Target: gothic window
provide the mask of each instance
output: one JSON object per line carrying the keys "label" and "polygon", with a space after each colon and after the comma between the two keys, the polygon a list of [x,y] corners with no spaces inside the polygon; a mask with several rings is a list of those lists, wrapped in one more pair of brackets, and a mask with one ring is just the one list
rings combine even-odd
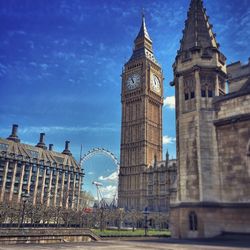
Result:
{"label": "gothic window", "polygon": [[166,180],[165,172],[164,174],[163,172],[160,176],[160,182],[165,182]]}
{"label": "gothic window", "polygon": [[201,97],[206,97],[206,91],[205,87],[206,86],[202,87],[201,92]]}
{"label": "gothic window", "polygon": [[197,216],[195,212],[193,211],[189,213],[189,227],[190,231],[197,231],[197,224],[198,224],[197,220]]}
{"label": "gothic window", "polygon": [[185,101],[189,99],[188,86],[187,81],[184,81],[184,95]]}
{"label": "gothic window", "polygon": [[213,97],[214,93],[213,92],[215,79],[212,77],[208,75],[204,75],[202,76],[201,77],[201,97],[209,97],[209,98]]}
{"label": "gothic window", "polygon": [[195,98],[195,82],[193,78],[189,78],[185,80],[184,85],[184,94],[185,100],[188,100],[189,98],[191,99]]}
{"label": "gothic window", "polygon": [[208,85],[208,92],[207,90],[208,97],[213,97],[213,92],[211,84],[209,87]]}
{"label": "gothic window", "polygon": [[213,89],[212,91],[213,87],[211,81],[210,84],[208,86],[208,97],[213,97]]}
{"label": "gothic window", "polygon": [[190,90],[190,95],[191,99],[194,99],[195,97],[195,83],[194,79],[189,79],[189,84],[190,88],[189,86]]}

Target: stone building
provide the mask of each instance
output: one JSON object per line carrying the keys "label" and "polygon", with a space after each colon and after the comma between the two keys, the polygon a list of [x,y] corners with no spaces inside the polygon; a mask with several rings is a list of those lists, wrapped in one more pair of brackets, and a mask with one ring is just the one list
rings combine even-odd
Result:
{"label": "stone building", "polygon": [[162,160],[162,116],[163,94],[163,77],[162,70],[154,55],[152,47],[152,41],[149,35],[145,24],[145,20],[143,16],[140,30],[134,42],[134,49],[131,57],[124,67],[122,74],[122,116],[120,166],[118,194],[118,206],[124,208],[142,210],[147,206],[147,184],[144,177],[143,170],[154,163],[154,159]]}
{"label": "stone building", "polygon": [[64,152],[60,153],[53,151],[53,145],[51,143],[48,150],[44,142],[45,133],[40,133],[40,140],[36,146],[33,146],[21,143],[17,133],[18,125],[13,125],[12,134],[6,139],[0,138],[0,203],[7,202],[12,202],[21,203],[24,196],[28,196],[33,205],[44,204],[47,206],[61,206],[59,207],[78,209],[80,193],[84,174],[76,160],[73,157],[69,149],[69,141],[66,141]]}
{"label": "stone building", "polygon": [[177,175],[176,170],[177,172],[176,159],[169,160],[167,152],[166,161],[158,161],[160,162],[155,161],[154,164],[144,169],[144,175],[146,186],[147,192],[146,196],[147,204],[147,209],[151,212],[162,212],[169,213],[170,202],[175,199],[176,192],[177,186]]}
{"label": "stone building", "polygon": [[[174,72],[174,80],[172,84],[175,88],[176,106],[176,121],[178,181],[176,200],[171,205],[171,228],[172,236],[181,238],[192,237],[211,237],[225,232],[250,233],[250,227],[250,90],[250,63],[242,66],[239,62],[226,66],[226,58],[220,51],[216,38],[201,0],[191,0],[180,48],[178,52],[173,66]],[[226,94],[226,83],[228,79],[230,93]]]}

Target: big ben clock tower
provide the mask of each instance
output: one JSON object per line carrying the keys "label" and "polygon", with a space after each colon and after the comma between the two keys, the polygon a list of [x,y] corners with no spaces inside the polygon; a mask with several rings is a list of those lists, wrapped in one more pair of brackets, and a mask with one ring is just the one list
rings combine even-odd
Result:
{"label": "big ben clock tower", "polygon": [[155,160],[162,160],[162,116],[163,94],[163,78],[162,69],[155,59],[152,48],[152,41],[147,31],[144,15],[143,14],[141,28],[134,42],[134,47],[132,56],[124,66],[122,74],[122,94],[121,92],[122,112],[121,145],[120,154],[120,172],[119,177],[118,200],[119,208],[142,210],[147,206],[146,195],[146,179],[143,173],[146,168],[153,164]]}

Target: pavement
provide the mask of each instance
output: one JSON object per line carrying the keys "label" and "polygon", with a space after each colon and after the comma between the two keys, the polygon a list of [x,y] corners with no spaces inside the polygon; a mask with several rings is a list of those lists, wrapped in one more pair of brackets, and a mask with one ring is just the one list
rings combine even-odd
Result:
{"label": "pavement", "polygon": [[225,239],[201,240],[177,240],[166,238],[153,238],[148,238],[121,239],[104,240],[96,242],[69,243],[42,244],[28,244],[10,245],[0,246],[0,250],[65,250],[131,250],[129,249],[144,250],[148,249],[151,250],[215,250],[250,250],[250,239],[236,240]]}

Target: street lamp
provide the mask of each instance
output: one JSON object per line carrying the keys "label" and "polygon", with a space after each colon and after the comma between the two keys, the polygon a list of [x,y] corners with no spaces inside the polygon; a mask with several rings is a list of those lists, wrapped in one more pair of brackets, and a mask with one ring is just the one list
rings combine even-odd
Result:
{"label": "street lamp", "polygon": [[148,222],[148,216],[150,212],[149,212],[147,207],[146,206],[144,212],[143,210],[144,218],[144,229],[145,231],[144,236],[146,237],[147,236]]}
{"label": "street lamp", "polygon": [[21,197],[22,197],[23,204],[21,218],[21,222],[19,226],[22,227],[23,227],[23,224],[25,212],[26,201],[27,202],[30,196],[29,193],[25,192],[26,193],[23,193]]}

